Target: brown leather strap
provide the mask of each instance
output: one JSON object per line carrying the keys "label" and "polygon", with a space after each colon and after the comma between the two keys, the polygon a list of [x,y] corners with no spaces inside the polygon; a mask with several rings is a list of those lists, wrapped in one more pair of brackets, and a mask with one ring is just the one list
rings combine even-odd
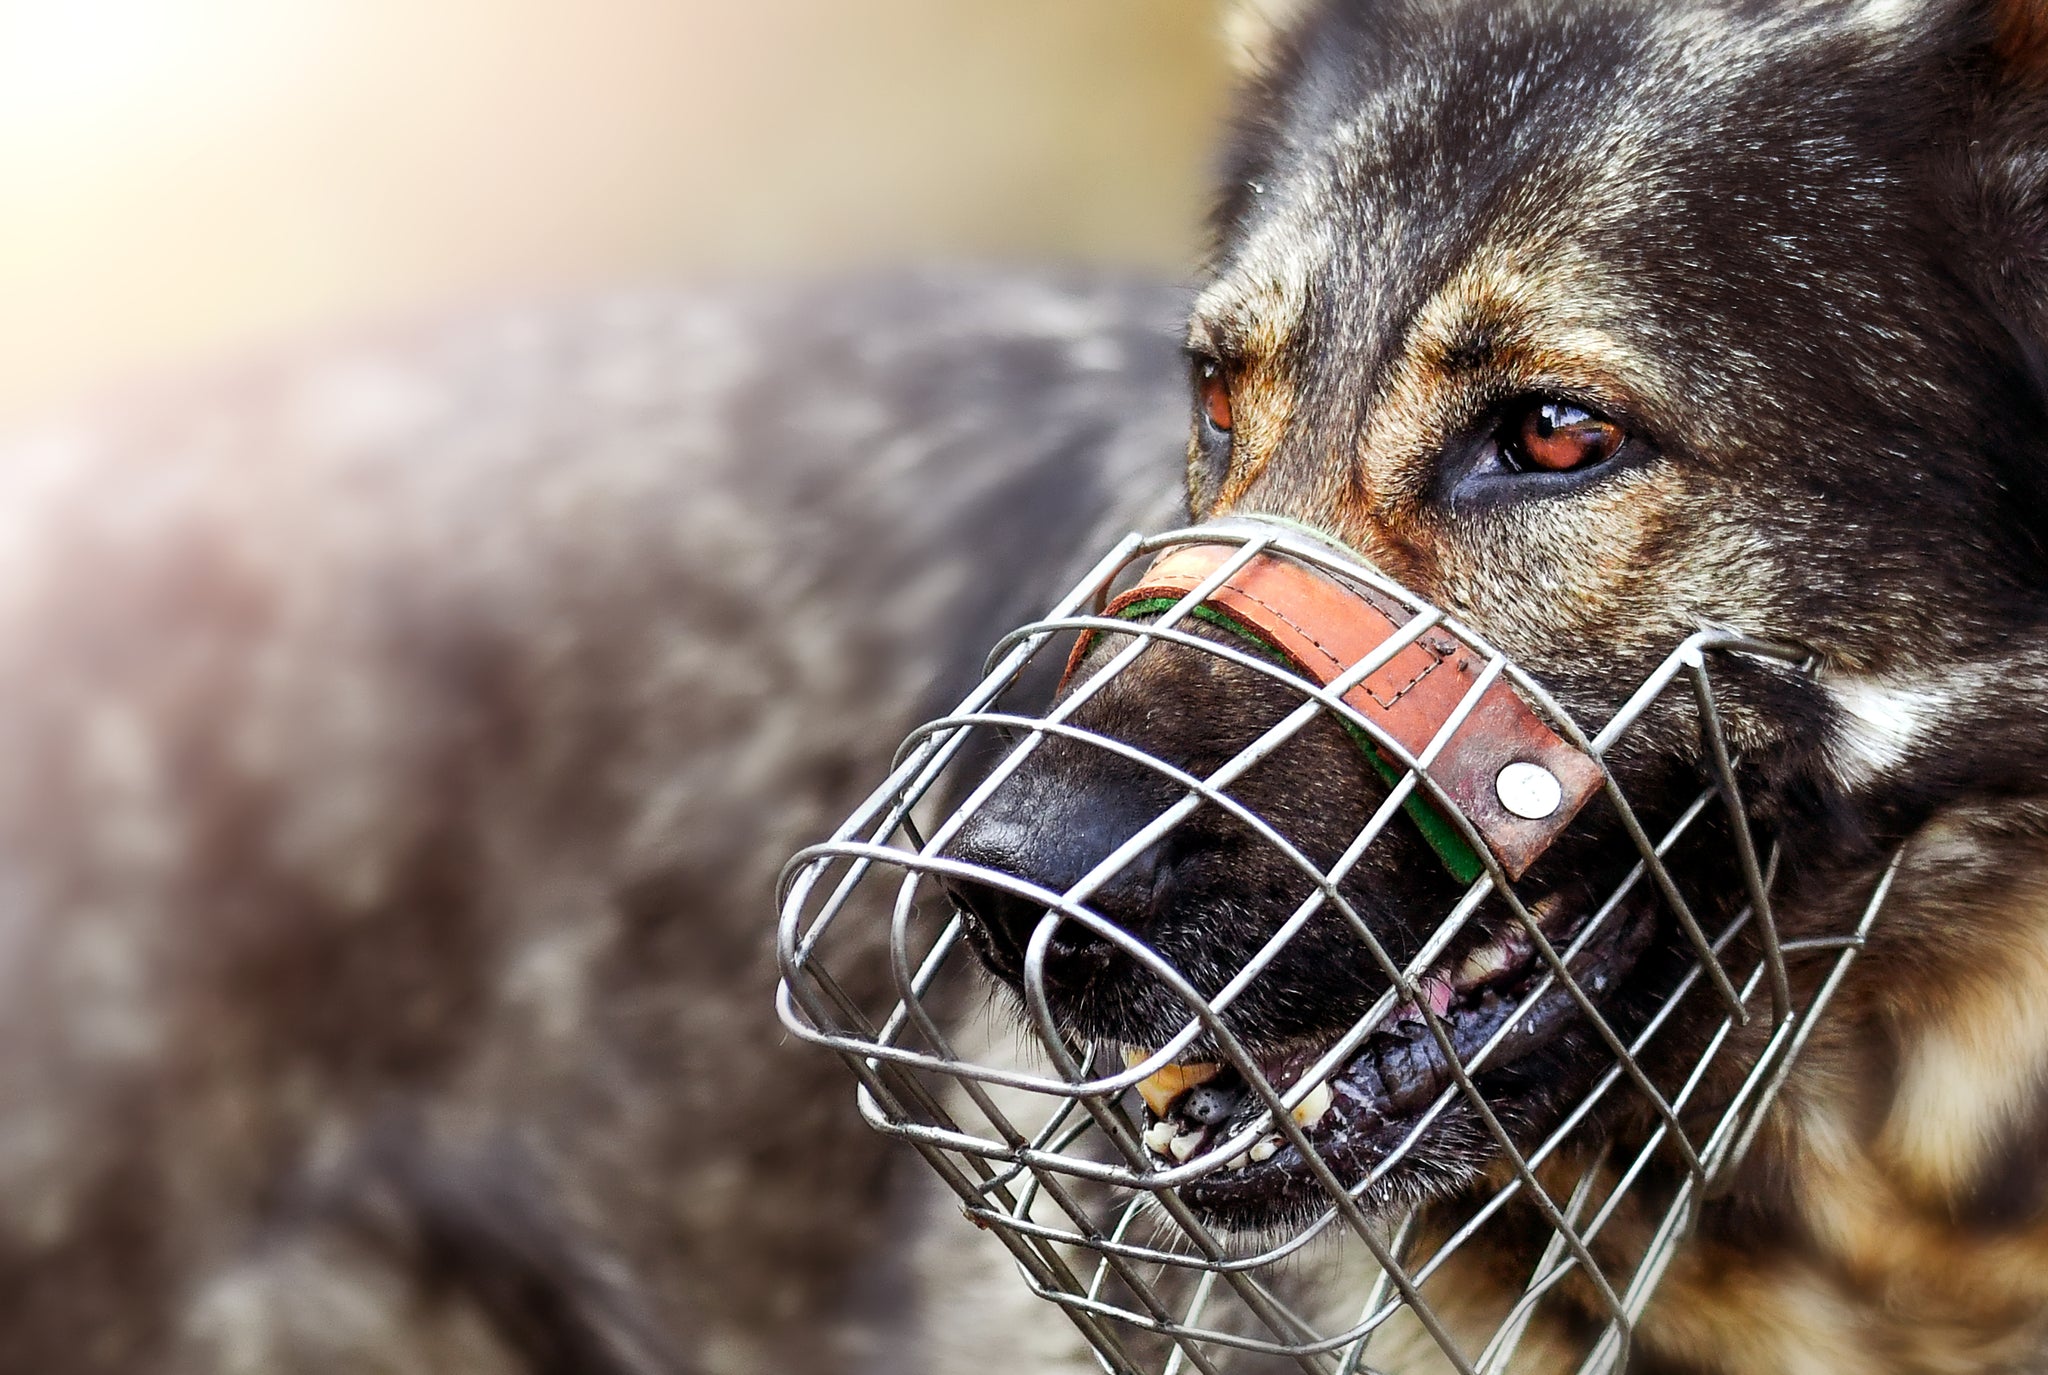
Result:
{"label": "brown leather strap", "polygon": [[[1510,878],[1519,878],[1602,786],[1599,764],[1549,729],[1508,682],[1495,680],[1427,771],[1473,822]],[[1206,604],[1238,621],[1283,654],[1305,678],[1325,686],[1384,644],[1413,617],[1398,605],[1274,552],[1260,552],[1210,595]],[[1436,627],[1409,644],[1343,696],[1346,703],[1386,732],[1412,755],[1420,756],[1476,683],[1485,659],[1447,630]],[[1185,597],[1240,551],[1230,544],[1191,544],[1174,547],[1155,561],[1136,588],[1119,596],[1105,612],[1112,616],[1144,600]],[[1498,781],[1503,770],[1516,763],[1536,764],[1559,782],[1557,808],[1541,819],[1518,815],[1503,804]],[[1077,670],[1095,637],[1084,635],[1069,658],[1067,678]]]}

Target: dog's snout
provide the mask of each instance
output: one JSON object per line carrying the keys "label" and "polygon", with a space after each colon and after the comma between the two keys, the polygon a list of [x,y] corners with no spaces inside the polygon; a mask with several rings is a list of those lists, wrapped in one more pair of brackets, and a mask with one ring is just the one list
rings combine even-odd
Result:
{"label": "dog's snout", "polygon": [[[1304,1025],[1298,987],[1344,980],[1371,997],[1376,974],[1348,928],[1311,910],[1277,955],[1266,948],[1277,930],[1314,895],[1314,871],[1343,855],[1386,792],[1377,771],[1335,720],[1315,719],[1275,743],[1265,737],[1299,707],[1302,689],[1193,644],[1155,644],[1103,679],[1089,679],[1117,651],[1107,638],[1080,670],[1090,694],[1066,713],[1062,728],[1017,745],[941,851],[956,862],[945,878],[951,899],[967,920],[966,940],[988,970],[1015,990],[1041,989],[1055,1015],[1076,1033],[1134,1045],[1156,1044],[1186,1022],[1190,991],[1209,997],[1258,961],[1260,968],[1231,1006],[1241,1024],[1274,1041],[1324,1028]],[[1389,875],[1406,891],[1434,882],[1423,866],[1385,855],[1349,873],[1351,909],[1381,927],[1398,950],[1411,943],[1386,914]],[[1033,938],[1044,930],[1043,969],[1028,968]]]}
{"label": "dog's snout", "polygon": [[[1136,783],[1082,790],[1037,786],[1036,778],[1021,778],[994,793],[947,848],[948,856],[990,872],[989,882],[955,875],[946,884],[955,902],[980,929],[997,973],[1021,976],[1026,948],[1048,911],[1047,904],[999,881],[1005,876],[1054,895],[1074,894],[1075,903],[1141,936],[1164,900],[1171,876],[1165,839],[1148,845],[1079,892],[1074,889],[1130,841],[1171,802]],[[1067,920],[1053,931],[1050,954],[1061,961],[1107,958],[1107,943],[1081,921]]]}

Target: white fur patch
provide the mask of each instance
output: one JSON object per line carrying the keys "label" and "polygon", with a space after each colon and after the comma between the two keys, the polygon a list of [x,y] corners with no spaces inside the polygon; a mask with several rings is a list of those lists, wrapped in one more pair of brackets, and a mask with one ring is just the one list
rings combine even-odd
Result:
{"label": "white fur patch", "polygon": [[1847,677],[1827,681],[1827,687],[1842,716],[1829,752],[1836,775],[1846,787],[1859,788],[1902,766],[1926,731],[1941,718],[1950,693],[1936,684],[1907,685],[1873,677]]}
{"label": "white fur patch", "polygon": [[1854,16],[1864,26],[1886,30],[1897,29],[1916,22],[1925,22],[1927,7],[1919,0],[1866,0]]}

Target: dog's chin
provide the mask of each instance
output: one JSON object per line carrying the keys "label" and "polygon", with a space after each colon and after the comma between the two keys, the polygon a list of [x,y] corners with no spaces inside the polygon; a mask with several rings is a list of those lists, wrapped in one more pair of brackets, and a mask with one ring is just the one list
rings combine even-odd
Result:
{"label": "dog's chin", "polygon": [[[1370,1213],[1387,1216],[1468,1185],[1501,1157],[1495,1133],[1460,1091],[1445,1039],[1461,1064],[1491,1045],[1473,1081],[1501,1129],[1520,1146],[1556,1122],[1591,1083],[1606,1058],[1579,1004],[1518,928],[1454,945],[1456,953],[1418,981],[1437,1016],[1434,1030],[1413,1004],[1402,1004],[1380,1020],[1351,1055],[1300,1098],[1291,1115],[1314,1150],[1315,1162],[1273,1124],[1269,1111],[1235,1068],[1191,1056],[1144,1083],[1146,1144],[1162,1170],[1233,1148],[1235,1152],[1179,1187],[1180,1197],[1217,1229],[1249,1235],[1298,1230],[1331,1208],[1331,1179]],[[1568,962],[1580,990],[1596,1009],[1619,1002],[1654,935],[1654,906],[1646,901],[1615,915]],[[1352,1029],[1350,1023],[1257,1059],[1262,1076],[1284,1096]],[[1561,954],[1583,911],[1545,921]]]}

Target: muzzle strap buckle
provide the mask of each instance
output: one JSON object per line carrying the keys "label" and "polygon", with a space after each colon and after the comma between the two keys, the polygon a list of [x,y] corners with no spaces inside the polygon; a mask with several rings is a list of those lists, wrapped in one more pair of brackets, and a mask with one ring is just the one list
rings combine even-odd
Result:
{"label": "muzzle strap buckle", "polygon": [[[1603,785],[1600,765],[1545,724],[1508,682],[1494,682],[1432,762],[1428,774],[1473,824],[1509,878],[1519,879]],[[1195,614],[1257,645],[1318,686],[1327,686],[1394,636],[1409,619],[1398,606],[1280,553],[1262,549],[1215,590]],[[1415,757],[1425,750],[1479,680],[1484,657],[1441,626],[1417,638],[1344,695],[1344,702]],[[1240,551],[1230,543],[1177,545],[1154,562],[1135,587],[1114,599],[1102,614],[1133,619],[1162,611],[1198,587]],[[1468,883],[1482,870],[1461,832],[1418,792],[1410,812],[1451,873]],[[1353,734],[1378,771],[1392,782],[1401,768],[1354,728]],[[1062,688],[1080,666],[1095,637],[1084,633],[1070,656]]]}

